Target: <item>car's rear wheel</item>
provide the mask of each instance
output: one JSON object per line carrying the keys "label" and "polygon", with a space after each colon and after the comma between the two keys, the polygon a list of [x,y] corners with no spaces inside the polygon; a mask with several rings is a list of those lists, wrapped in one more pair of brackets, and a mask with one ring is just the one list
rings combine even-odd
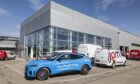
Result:
{"label": "car's rear wheel", "polygon": [[81,72],[82,75],[87,75],[89,71],[89,69],[88,65],[83,65],[83,67],[82,67],[80,72]]}
{"label": "car's rear wheel", "polygon": [[49,77],[50,73],[48,69],[46,68],[42,68],[38,70],[40,71],[37,72],[36,78],[39,80],[47,80]]}

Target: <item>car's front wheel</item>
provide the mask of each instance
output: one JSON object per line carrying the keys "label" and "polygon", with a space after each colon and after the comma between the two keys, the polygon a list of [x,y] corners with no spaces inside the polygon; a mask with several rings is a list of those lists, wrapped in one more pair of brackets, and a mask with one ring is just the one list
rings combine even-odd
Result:
{"label": "car's front wheel", "polygon": [[82,70],[80,71],[82,75],[87,75],[89,71],[89,67],[86,65],[82,65],[84,66],[80,69]]}
{"label": "car's front wheel", "polygon": [[48,79],[50,74],[48,69],[46,68],[42,68],[38,70],[40,71],[37,72],[36,78],[39,80],[47,80]]}

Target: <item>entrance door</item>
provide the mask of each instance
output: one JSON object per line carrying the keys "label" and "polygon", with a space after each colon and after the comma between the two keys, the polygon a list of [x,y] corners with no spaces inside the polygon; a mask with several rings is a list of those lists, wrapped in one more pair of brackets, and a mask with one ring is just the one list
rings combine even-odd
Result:
{"label": "entrance door", "polygon": [[27,55],[30,59],[31,50],[31,47],[29,45],[27,51]]}
{"label": "entrance door", "polygon": [[37,49],[36,45],[34,45],[33,50],[33,58],[37,58]]}
{"label": "entrance door", "polygon": [[33,47],[29,46],[28,47],[28,57],[32,59],[33,57]]}

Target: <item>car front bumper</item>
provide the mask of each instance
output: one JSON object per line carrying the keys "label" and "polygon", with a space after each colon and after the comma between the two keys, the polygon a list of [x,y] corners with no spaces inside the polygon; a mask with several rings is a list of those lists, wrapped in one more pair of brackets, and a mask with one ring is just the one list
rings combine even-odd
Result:
{"label": "car front bumper", "polygon": [[24,74],[26,78],[35,78],[36,76],[36,74],[35,67],[27,67],[26,65],[25,69],[25,73]]}

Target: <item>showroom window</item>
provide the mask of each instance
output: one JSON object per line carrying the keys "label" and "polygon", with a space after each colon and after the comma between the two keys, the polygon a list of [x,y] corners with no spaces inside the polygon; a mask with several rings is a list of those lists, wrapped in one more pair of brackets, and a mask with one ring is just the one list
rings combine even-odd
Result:
{"label": "showroom window", "polygon": [[86,43],[94,44],[94,36],[92,35],[87,34],[86,37]]}
{"label": "showroom window", "polygon": [[120,46],[120,50],[123,51],[124,51],[124,46]]}
{"label": "showroom window", "polygon": [[105,38],[105,48],[109,49],[113,47],[112,46],[111,39],[109,38]]}
{"label": "showroom window", "polygon": [[77,48],[79,44],[84,43],[84,33],[83,33],[72,31],[72,48],[75,49]]}
{"label": "showroom window", "polygon": [[76,32],[72,32],[72,41],[77,42],[78,40],[78,33]]}
{"label": "showroom window", "polygon": [[57,43],[57,50],[65,50],[69,49],[69,46],[67,41],[56,41]]}
{"label": "showroom window", "polygon": [[57,40],[68,40],[68,30],[57,28],[57,33],[56,31],[57,36]]}
{"label": "showroom window", "polygon": [[69,31],[65,29],[57,28],[55,26],[54,31],[54,39],[53,46],[53,50],[66,50],[70,49],[69,35]]}
{"label": "showroom window", "polygon": [[[26,40],[27,38],[26,42],[27,40],[26,44],[26,48],[28,49],[28,51],[32,50],[30,49],[33,48],[33,57],[37,57],[35,58],[42,57],[43,56],[45,52],[49,52],[49,28],[47,27],[45,28],[43,28],[34,32],[30,33],[32,34],[26,35]],[[28,55],[30,54],[29,52]]]}
{"label": "showroom window", "polygon": [[103,46],[103,37],[101,37],[97,36],[96,39],[97,46],[98,45]]}
{"label": "showroom window", "polygon": [[72,49],[77,49],[78,45],[78,43],[76,42],[72,42]]}
{"label": "showroom window", "polygon": [[84,41],[84,34],[82,33],[78,33],[78,41],[79,43],[83,43]]}
{"label": "showroom window", "polygon": [[49,46],[50,41],[49,43],[49,36],[50,36],[49,32],[49,28],[47,27],[45,28],[44,29],[44,36],[43,49],[43,55],[46,55],[49,51],[50,47]]}

